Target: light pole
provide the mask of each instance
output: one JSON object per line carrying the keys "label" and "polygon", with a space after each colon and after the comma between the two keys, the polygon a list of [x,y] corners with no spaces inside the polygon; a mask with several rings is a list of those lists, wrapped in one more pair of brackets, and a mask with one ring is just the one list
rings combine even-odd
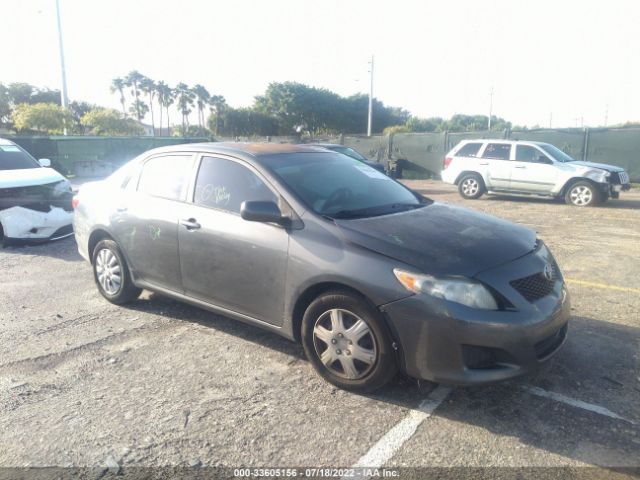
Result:
{"label": "light pole", "polygon": [[369,138],[372,134],[372,118],[373,96],[373,85],[374,63],[374,57],[372,54],[370,64],[371,65],[370,72],[370,89],[369,93],[368,114],[368,120],[367,135]]}
{"label": "light pole", "polygon": [[492,111],[493,91],[493,85],[490,90],[490,102],[489,109],[488,126],[488,130],[490,133],[491,129],[491,123]]}
{"label": "light pole", "polygon": [[[61,90],[61,101],[62,107],[66,110],[68,107],[68,101],[67,90],[66,75],[64,58],[64,54],[62,33],[60,15],[59,0],[55,0],[56,8],[59,50],[61,70],[62,87]],[[67,130],[65,126],[64,131],[64,135],[67,135]]]}

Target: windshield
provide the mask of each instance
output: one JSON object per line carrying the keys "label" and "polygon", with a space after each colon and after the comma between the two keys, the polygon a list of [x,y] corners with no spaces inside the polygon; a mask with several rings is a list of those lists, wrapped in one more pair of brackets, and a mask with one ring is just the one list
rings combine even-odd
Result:
{"label": "windshield", "polygon": [[16,145],[10,145],[2,144],[0,147],[0,170],[9,170],[24,169],[39,168],[41,167],[39,163],[29,155],[23,151]]}
{"label": "windshield", "polygon": [[333,218],[359,218],[389,214],[421,207],[431,201],[420,199],[408,189],[380,172],[357,160],[332,153],[309,153],[305,154],[274,156],[273,160],[267,163],[273,172],[312,210],[321,215]]}
{"label": "windshield", "polygon": [[367,161],[367,159],[362,155],[358,152],[351,148],[347,147],[332,147],[331,149],[338,152],[358,160],[363,161]]}
{"label": "windshield", "polygon": [[577,161],[556,147],[550,144],[542,143],[538,145],[555,159],[561,163]]}

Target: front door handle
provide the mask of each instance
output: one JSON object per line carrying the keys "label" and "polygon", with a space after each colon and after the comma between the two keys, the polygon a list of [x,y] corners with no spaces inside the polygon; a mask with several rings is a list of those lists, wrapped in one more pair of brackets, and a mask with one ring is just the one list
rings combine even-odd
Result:
{"label": "front door handle", "polygon": [[524,166],[515,166],[514,168],[522,169],[526,169],[528,167]]}
{"label": "front door handle", "polygon": [[482,162],[478,164],[482,165],[489,165],[489,163],[487,162]]}
{"label": "front door handle", "polygon": [[182,219],[180,220],[180,224],[190,231],[200,229],[201,225],[193,218],[188,218],[190,219]]}
{"label": "front door handle", "polygon": [[122,213],[127,211],[127,207],[125,206],[121,206],[116,208],[117,212]]}

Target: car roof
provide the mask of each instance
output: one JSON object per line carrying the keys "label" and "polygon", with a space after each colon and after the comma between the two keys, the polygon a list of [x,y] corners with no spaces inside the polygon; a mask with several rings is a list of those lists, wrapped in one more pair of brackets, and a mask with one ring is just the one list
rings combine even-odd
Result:
{"label": "car roof", "polygon": [[15,143],[9,140],[4,138],[0,138],[0,145],[16,145]]}
{"label": "car roof", "polygon": [[156,155],[165,153],[192,152],[199,152],[234,156],[258,163],[262,163],[261,160],[278,155],[309,153],[322,153],[326,154],[328,151],[320,147],[294,144],[264,143],[234,142],[204,142],[202,143],[192,143],[167,146],[156,148],[146,152],[141,155],[145,158],[151,155]]}
{"label": "car roof", "polygon": [[529,145],[531,144],[540,146],[545,145],[550,145],[546,142],[535,141],[525,140],[520,140],[498,139],[488,139],[466,139],[461,141],[460,143],[486,143],[484,142],[493,143],[516,144],[525,144]]}
{"label": "car roof", "polygon": [[326,148],[334,148],[339,147],[350,148],[340,144],[326,143],[312,143],[310,144],[306,144],[306,145],[310,146]]}

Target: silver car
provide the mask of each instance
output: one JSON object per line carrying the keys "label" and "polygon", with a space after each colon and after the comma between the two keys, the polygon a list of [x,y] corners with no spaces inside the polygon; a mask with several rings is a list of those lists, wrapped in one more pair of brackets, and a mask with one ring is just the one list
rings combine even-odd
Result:
{"label": "silver car", "polygon": [[302,343],[310,361],[323,378],[342,388],[366,392],[382,386],[400,370],[413,377],[449,383],[472,384],[491,382],[519,375],[549,360],[565,341],[570,305],[562,274],[549,250],[530,229],[473,211],[425,199],[389,177],[359,161],[325,149],[291,145],[211,143],[167,147],[146,152],[103,181],[83,185],[74,201],[76,238],[80,254],[91,263],[99,292],[116,305],[136,299],[142,287],[269,330]]}

